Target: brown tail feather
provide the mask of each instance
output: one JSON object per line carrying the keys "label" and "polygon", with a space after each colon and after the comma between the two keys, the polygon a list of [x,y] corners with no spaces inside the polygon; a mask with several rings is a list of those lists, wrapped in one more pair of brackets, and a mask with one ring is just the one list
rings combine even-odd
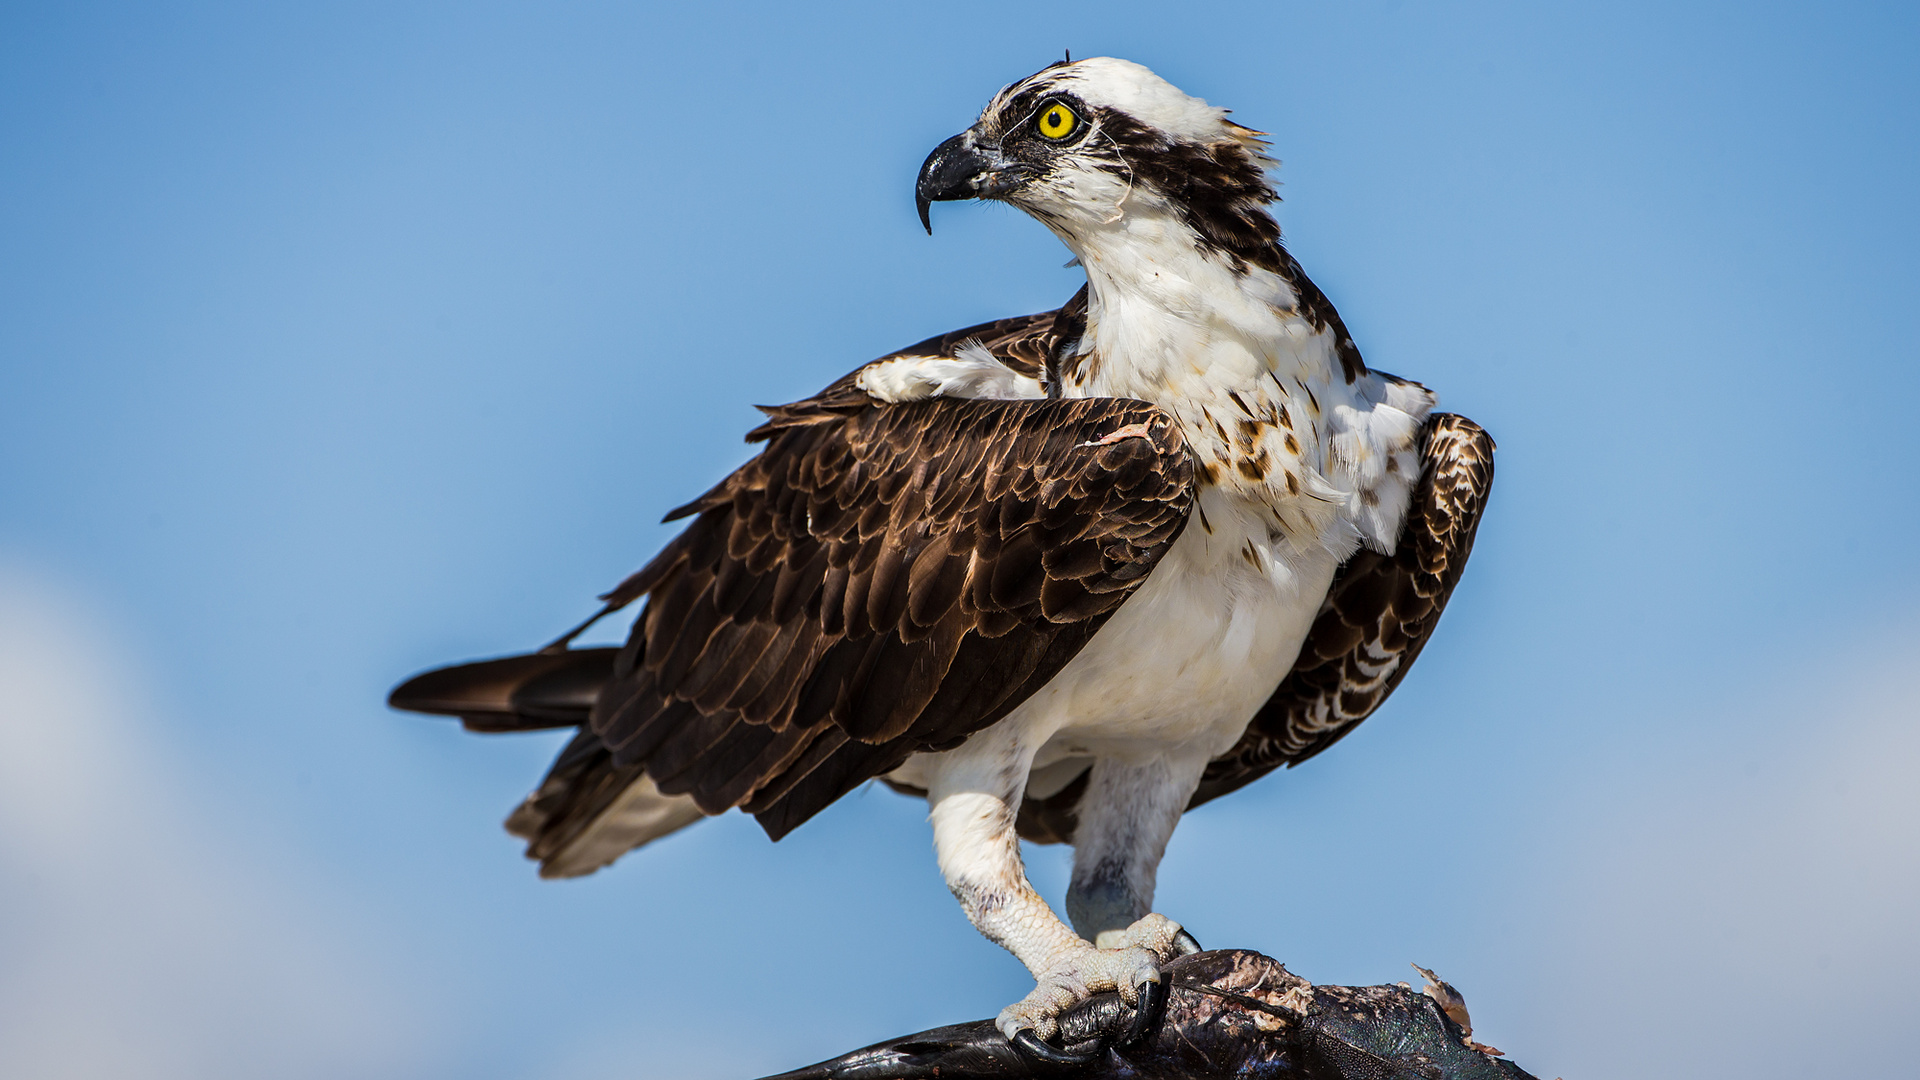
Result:
{"label": "brown tail feather", "polygon": [[528,841],[527,856],[540,862],[542,878],[582,876],[609,864],[625,853],[706,817],[689,795],[663,795],[641,765],[618,765],[596,738],[583,731],[563,753],[541,785],[506,820],[507,831]]}
{"label": "brown tail feather", "polygon": [[527,654],[436,669],[407,680],[392,692],[388,702],[395,709],[459,717],[467,729],[478,732],[510,732],[584,725],[602,687],[611,677],[616,648],[599,647]]}
{"label": "brown tail feather", "polygon": [[[592,872],[626,852],[704,817],[689,797],[663,795],[645,775],[643,763],[617,765],[599,737],[582,730],[562,752],[538,788],[506,819],[507,832],[528,841],[527,857],[539,860],[543,877],[570,877]],[[612,678],[616,648],[598,647],[539,652],[436,669],[412,678],[391,692],[389,705],[409,711],[459,717],[467,730],[494,733],[584,726],[603,686]]]}

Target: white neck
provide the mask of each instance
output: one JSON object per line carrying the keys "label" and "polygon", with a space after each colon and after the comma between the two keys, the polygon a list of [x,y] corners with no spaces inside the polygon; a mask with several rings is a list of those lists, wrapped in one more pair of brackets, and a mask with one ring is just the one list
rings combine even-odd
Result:
{"label": "white neck", "polygon": [[1354,493],[1326,474],[1342,470],[1330,454],[1338,425],[1333,414],[1362,403],[1359,395],[1375,388],[1347,384],[1329,327],[1316,327],[1299,310],[1299,297],[1281,275],[1204,247],[1172,207],[1137,199],[1117,218],[1081,227],[1062,237],[1079,257],[1089,279],[1088,320],[1078,363],[1065,363],[1061,391],[1068,397],[1115,396],[1149,400],[1170,412],[1181,426],[1202,481],[1203,506],[1215,519],[1242,518],[1244,529],[1220,534],[1284,537],[1286,546],[1333,550],[1343,558],[1358,534],[1337,522]]}
{"label": "white neck", "polygon": [[1310,377],[1326,370],[1332,355],[1302,339],[1317,336],[1294,314],[1298,298],[1285,280],[1271,271],[1245,264],[1235,270],[1232,257],[1203,247],[1175,209],[1159,197],[1134,195],[1110,221],[1078,221],[1056,231],[1085,268],[1089,284],[1088,325],[1080,350],[1093,358],[1065,380],[1068,396],[1128,396],[1174,405],[1168,398],[1198,375],[1225,391],[1276,373],[1285,378]]}

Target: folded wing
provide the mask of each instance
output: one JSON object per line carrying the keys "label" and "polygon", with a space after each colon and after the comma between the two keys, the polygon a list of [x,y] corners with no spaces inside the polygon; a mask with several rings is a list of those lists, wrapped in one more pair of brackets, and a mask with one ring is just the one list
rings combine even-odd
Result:
{"label": "folded wing", "polygon": [[[396,706],[463,716],[471,728],[498,730],[586,721],[543,785],[509,823],[552,870],[583,873],[618,855],[590,833],[623,820],[678,820],[659,799],[710,814],[740,806],[777,839],[862,782],[896,768],[913,752],[950,747],[1007,714],[1064,666],[1153,568],[1184,526],[1192,501],[1191,463],[1175,423],[1155,406],[1129,400],[934,400],[878,405],[844,379],[814,399],[777,408],[753,435],[766,449],[707,494],[670,516],[692,518],[685,532],[607,597],[609,608],[646,598],[627,645],[618,651],[566,650],[429,672],[395,691]],[[927,342],[943,349],[969,338],[1039,366],[1047,354],[1021,357],[1008,346],[1051,336],[1052,314]],[[579,685],[603,683],[583,719]],[[1145,433],[1102,443],[1121,429]]]}

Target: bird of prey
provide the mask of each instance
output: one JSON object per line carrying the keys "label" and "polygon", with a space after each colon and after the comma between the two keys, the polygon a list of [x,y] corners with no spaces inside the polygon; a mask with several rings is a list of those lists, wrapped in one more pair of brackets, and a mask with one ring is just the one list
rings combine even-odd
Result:
{"label": "bird of prey", "polygon": [[[1029,967],[1037,987],[996,1021],[1009,1038],[1044,1056],[1062,1011],[1096,992],[1154,993],[1162,963],[1197,947],[1177,923],[1151,911],[1157,865],[1183,811],[1321,752],[1380,706],[1421,651],[1464,567],[1491,482],[1493,441],[1472,421],[1438,412],[1427,387],[1367,367],[1338,313],[1282,244],[1263,136],[1130,61],[1098,58],[1058,62],[998,92],[968,129],[932,150],[916,180],[923,224],[932,201],[990,198],[1020,208],[1056,234],[1084,268],[1087,284],[1061,309],[957,330],[867,363],[805,401],[764,409],[757,456],[667,519],[690,522],[650,563],[613,589],[592,619],[644,600],[624,648],[571,648],[582,627],[537,653],[427,672],[393,692],[396,707],[459,716],[476,731],[578,726],[546,778],[506,822],[547,876],[578,876],[703,817],[740,807],[776,839],[872,779],[927,798],[941,872],[973,925]],[[1026,880],[1020,837],[1075,847],[1064,922]]]}

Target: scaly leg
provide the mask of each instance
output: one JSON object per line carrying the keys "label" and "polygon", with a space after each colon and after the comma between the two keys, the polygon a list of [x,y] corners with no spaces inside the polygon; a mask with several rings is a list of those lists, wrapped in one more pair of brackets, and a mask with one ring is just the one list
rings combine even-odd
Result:
{"label": "scaly leg", "polygon": [[1110,948],[1098,948],[1069,929],[1027,882],[1014,823],[1035,747],[1024,744],[1021,733],[1003,725],[973,737],[961,747],[938,756],[928,767],[929,798],[937,852],[944,877],[971,922],[986,937],[1009,950],[1035,975],[1036,990],[1001,1012],[996,1025],[1011,1039],[1025,1029],[1044,1039],[1055,1034],[1058,1014],[1094,993],[1115,990],[1130,1004],[1137,1004],[1141,985],[1159,982],[1159,965],[1181,951],[1179,925],[1151,914],[1110,940]]}

